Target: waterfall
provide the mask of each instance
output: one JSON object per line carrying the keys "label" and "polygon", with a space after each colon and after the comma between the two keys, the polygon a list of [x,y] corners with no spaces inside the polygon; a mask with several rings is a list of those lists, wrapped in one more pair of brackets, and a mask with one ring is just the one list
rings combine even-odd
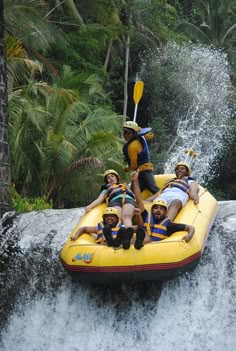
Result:
{"label": "waterfall", "polygon": [[[72,229],[79,221],[84,212],[83,208],[64,210],[48,210],[21,214],[7,213],[1,222],[0,243],[0,287],[1,291],[0,308],[0,350],[5,351],[84,351],[110,351],[114,350],[145,351],[198,351],[203,349],[207,351],[231,351],[236,349],[236,311],[235,302],[236,280],[236,201],[220,202],[220,209],[208,239],[201,261],[193,272],[186,273],[175,279],[162,284],[152,283],[125,285],[111,287],[74,283],[62,266],[59,257],[60,251]],[[170,120],[177,132],[171,147],[165,167],[167,172],[172,172],[174,163],[181,159],[185,149],[193,148],[200,156],[194,160],[193,166],[199,182],[210,176],[212,166],[223,143],[223,139],[228,137],[228,121],[231,115],[228,98],[230,90],[228,64],[224,54],[210,49],[198,47],[180,47],[171,45],[166,48],[163,56],[156,57],[143,66],[140,73],[141,80],[148,71],[152,77],[157,68],[165,73],[163,84],[168,79],[178,93],[175,100],[169,102]],[[153,110],[155,113],[155,87],[153,87]]]}
{"label": "waterfall", "polygon": [[5,236],[12,238],[15,246],[13,252],[8,246],[8,254],[3,257],[7,264],[1,275],[1,297],[2,327],[0,343],[0,349],[4,351],[15,349],[19,351],[44,351],[69,350],[78,351],[86,349],[90,351],[100,350],[104,351],[118,349],[161,351],[198,351],[203,348],[209,351],[231,351],[235,349],[236,308],[234,303],[236,287],[236,265],[235,261],[236,249],[236,201],[222,203],[214,226],[211,232],[202,258],[196,269],[162,285],[154,283],[114,286],[109,288],[102,286],[73,283],[59,261],[59,252],[70,231],[83,213],[83,209],[65,210],[48,210],[19,215],[13,218],[10,227],[4,224]]}
{"label": "waterfall", "polygon": [[[221,51],[204,47],[194,46],[183,47],[172,44],[165,47],[163,55],[153,55],[146,57],[139,74],[142,80],[144,79],[147,89],[151,89],[152,93],[150,110],[155,119],[161,119],[160,111],[163,111],[167,115],[175,136],[168,151],[168,158],[165,163],[164,168],[166,173],[172,173],[176,162],[185,160],[193,165],[193,173],[200,182],[211,180],[212,171],[217,156],[221,150],[224,142],[228,142],[230,137],[229,125],[228,123],[232,115],[231,103],[230,99],[233,89],[230,80],[230,69],[226,54]],[[160,95],[160,85],[163,89],[163,91],[168,90],[166,94],[170,98],[162,109],[158,106],[159,100],[155,102],[155,96]],[[184,152],[189,149],[194,150],[199,156],[193,159]]]}

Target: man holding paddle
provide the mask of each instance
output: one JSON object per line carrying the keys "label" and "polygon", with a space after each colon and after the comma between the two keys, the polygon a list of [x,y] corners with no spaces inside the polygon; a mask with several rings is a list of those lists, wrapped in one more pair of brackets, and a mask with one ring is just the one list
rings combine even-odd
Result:
{"label": "man holding paddle", "polygon": [[126,142],[123,147],[123,151],[124,157],[128,164],[125,168],[126,172],[133,171],[139,169],[139,183],[141,191],[147,189],[153,194],[159,191],[154,178],[154,170],[153,165],[150,161],[150,155],[148,145],[146,140],[144,136],[140,132],[140,128],[136,122],[132,121],[126,121],[123,126],[123,134]]}
{"label": "man holding paddle", "polygon": [[148,189],[152,194],[157,193],[159,189],[156,184],[154,177],[154,169],[153,165],[150,161],[150,155],[148,146],[147,141],[150,134],[151,128],[147,128],[141,129],[136,122],[138,104],[141,98],[143,93],[144,83],[141,81],[137,81],[134,86],[133,97],[135,105],[134,116],[133,121],[128,121],[124,123],[123,128],[123,132],[124,138],[126,142],[123,148],[123,154],[126,161],[128,165],[124,168],[126,172],[133,171],[139,169],[139,176],[138,178],[141,191]]}

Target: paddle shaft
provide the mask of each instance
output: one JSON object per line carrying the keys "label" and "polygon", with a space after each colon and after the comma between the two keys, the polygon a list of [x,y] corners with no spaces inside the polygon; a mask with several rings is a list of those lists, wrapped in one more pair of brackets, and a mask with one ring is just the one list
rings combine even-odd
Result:
{"label": "paddle shaft", "polygon": [[135,104],[135,107],[133,120],[135,123],[136,121],[137,114],[138,104]]}

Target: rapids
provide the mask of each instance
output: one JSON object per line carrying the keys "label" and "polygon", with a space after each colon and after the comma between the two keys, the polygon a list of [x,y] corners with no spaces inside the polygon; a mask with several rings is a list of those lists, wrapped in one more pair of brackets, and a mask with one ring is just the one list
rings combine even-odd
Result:
{"label": "rapids", "polygon": [[174,280],[161,284],[151,283],[108,287],[73,283],[60,264],[59,257],[60,250],[68,235],[83,213],[83,209],[63,210],[48,210],[15,216],[10,214],[3,222],[3,230],[4,238],[8,238],[8,246],[1,247],[1,294],[1,334],[0,349],[4,351],[16,350],[23,351],[90,350],[130,350],[171,351],[175,350],[188,351],[198,351],[202,349],[209,351],[233,351],[236,347],[236,311],[235,302],[236,280],[236,201],[220,203],[220,207],[215,224],[210,233],[202,259],[194,271],[183,275]]}
{"label": "rapids", "polygon": [[[236,279],[236,201],[220,202],[220,208],[214,225],[210,233],[201,261],[194,271],[162,284],[153,283],[113,286],[111,287],[73,283],[61,264],[59,258],[60,251],[69,234],[84,212],[84,208],[65,210],[48,210],[21,214],[7,213],[1,222],[0,245],[0,287],[1,291],[0,310],[0,350],[5,351],[98,351],[128,350],[133,351],[201,351],[236,351],[236,309],[235,305]],[[176,122],[177,137],[170,149],[165,171],[171,172],[177,159],[181,158],[185,149],[192,148],[200,154],[194,162],[197,179],[200,183],[211,178],[211,170],[228,132],[227,122],[232,114],[227,102],[230,90],[229,69],[225,54],[205,48],[181,48],[174,46],[168,46],[161,63],[168,70],[167,75],[179,90],[169,109]],[[160,59],[153,58],[151,66],[144,65],[140,73],[141,80],[146,69],[157,87],[155,76],[155,61]],[[153,102],[155,102],[155,92],[153,88]]]}

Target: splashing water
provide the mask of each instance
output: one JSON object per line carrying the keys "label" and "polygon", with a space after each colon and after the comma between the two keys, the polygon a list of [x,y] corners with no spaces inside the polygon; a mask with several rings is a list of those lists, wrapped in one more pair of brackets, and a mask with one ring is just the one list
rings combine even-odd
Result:
{"label": "splashing water", "polygon": [[[24,214],[19,217],[12,231],[9,227],[9,234],[14,235],[15,229],[18,228],[18,244],[23,253],[9,262],[5,282],[6,294],[2,294],[1,304],[7,309],[12,303],[15,307],[8,316],[0,335],[0,349],[4,351],[54,351],[58,350],[67,351],[97,350],[106,351],[118,350],[183,351],[198,351],[203,349],[209,351],[231,351],[236,349],[236,307],[235,303],[236,279],[235,246],[236,230],[236,202],[226,202],[221,205],[214,228],[211,232],[201,261],[195,270],[161,286],[150,283],[143,285],[125,285],[110,288],[73,283],[68,275],[62,268],[59,261],[59,251],[68,233],[82,214],[82,210],[48,210],[38,213]],[[30,227],[37,238],[35,243]],[[13,295],[14,290],[18,293]]]}
{"label": "splashing water", "polygon": [[[222,149],[223,139],[230,138],[229,134],[228,121],[232,115],[229,103],[231,88],[229,69],[229,64],[227,60],[226,54],[218,50],[194,46],[182,47],[175,45],[168,45],[165,49],[164,56],[152,58],[152,62],[148,67],[144,63],[140,75],[145,75],[145,70],[149,69],[156,70],[158,65],[159,72],[161,68],[171,80],[169,84],[175,87],[175,101],[168,101],[172,116],[174,115],[176,135],[168,151],[168,159],[164,166],[165,172],[172,173],[176,162],[182,161],[186,161],[192,164],[199,182],[210,180],[211,169],[214,165],[214,161],[218,153]],[[185,154],[186,149],[193,149],[199,156],[193,159]],[[158,61],[157,65],[154,61]]]}
{"label": "splashing water", "polygon": [[[114,350],[187,351],[198,351],[202,349],[209,351],[231,351],[236,349],[236,339],[235,335],[236,321],[235,293],[236,289],[235,243],[236,235],[236,202],[221,204],[216,223],[210,234],[202,259],[195,271],[159,286],[150,283],[146,286],[123,286],[111,288],[73,284],[59,261],[59,253],[67,237],[82,215],[85,209],[61,210],[48,210],[19,215],[9,227],[3,226],[0,249],[1,279],[0,283],[1,293],[0,309],[1,317],[0,349],[4,351],[54,351],[58,350],[67,351],[97,350],[108,351]],[[228,65],[225,55],[218,51],[194,47],[183,48],[171,45],[166,48],[165,56],[160,63],[172,62],[167,68],[175,85],[179,87],[179,104],[173,106],[173,112],[177,125],[177,135],[170,149],[169,161],[165,168],[167,172],[172,172],[174,163],[182,159],[185,149],[193,149],[201,155],[194,160],[193,166],[198,172],[197,177],[199,181],[208,173],[215,158],[222,145],[223,136],[227,135],[227,121],[230,117],[230,110],[228,106],[228,96],[230,89]]]}

